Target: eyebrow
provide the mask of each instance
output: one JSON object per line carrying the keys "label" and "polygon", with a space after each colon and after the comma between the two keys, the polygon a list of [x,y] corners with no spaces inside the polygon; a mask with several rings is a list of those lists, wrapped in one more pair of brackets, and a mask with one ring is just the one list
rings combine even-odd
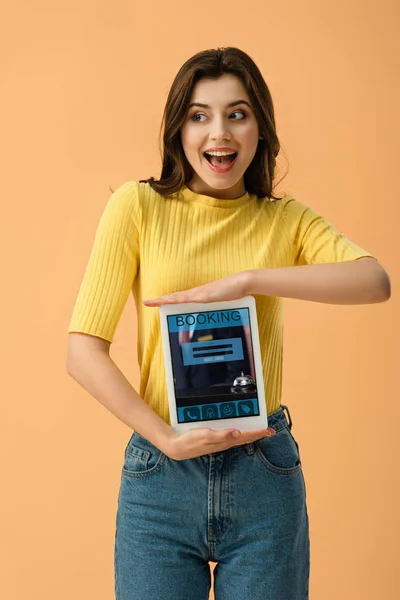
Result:
{"label": "eyebrow", "polygon": [[[250,104],[247,101],[243,100],[238,100],[228,104],[227,107],[228,108],[236,106],[240,104],[245,104],[250,108],[251,108]],[[210,109],[211,107],[210,105],[197,102],[194,102],[189,105],[189,109],[194,106],[200,107],[203,108]]]}

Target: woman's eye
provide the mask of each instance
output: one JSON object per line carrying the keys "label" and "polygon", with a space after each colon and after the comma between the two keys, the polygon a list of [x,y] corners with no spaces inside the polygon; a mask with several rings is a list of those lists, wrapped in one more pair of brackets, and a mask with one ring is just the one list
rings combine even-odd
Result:
{"label": "woman's eye", "polygon": [[[196,114],[192,115],[191,120],[195,122],[202,122],[198,120],[197,121],[196,117],[206,116],[202,113],[194,113]],[[229,116],[231,116],[234,114],[240,114],[244,118],[246,117],[246,113],[245,113],[242,111],[236,111]],[[243,120],[241,119],[233,119],[236,120]]]}
{"label": "woman's eye", "polygon": [[[246,117],[246,113],[245,113],[242,111],[236,111],[233,113],[231,114],[241,114],[243,117],[244,118]],[[237,120],[236,118],[235,120]],[[239,120],[241,120],[240,118]]]}
{"label": "woman's eye", "polygon": [[196,117],[205,116],[199,113],[195,113],[197,114],[192,115],[191,120],[193,121],[197,121]]}

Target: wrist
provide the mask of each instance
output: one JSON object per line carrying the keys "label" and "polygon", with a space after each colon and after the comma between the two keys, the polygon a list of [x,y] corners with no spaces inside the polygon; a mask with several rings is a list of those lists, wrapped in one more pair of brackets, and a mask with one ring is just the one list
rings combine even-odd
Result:
{"label": "wrist", "polygon": [[248,295],[253,293],[253,292],[254,270],[250,269],[242,272],[241,273],[242,278],[242,282],[243,296]]}
{"label": "wrist", "polygon": [[158,447],[164,454],[170,458],[174,458],[173,454],[175,453],[173,449],[175,440],[180,437],[180,434],[175,431],[171,426],[168,426],[163,435],[161,442]]}

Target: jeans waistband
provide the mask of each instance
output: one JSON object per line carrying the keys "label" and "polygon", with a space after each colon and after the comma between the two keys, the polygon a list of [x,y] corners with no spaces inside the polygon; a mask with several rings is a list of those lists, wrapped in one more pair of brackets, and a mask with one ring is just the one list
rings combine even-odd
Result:
{"label": "jeans waistband", "polygon": [[[281,404],[279,408],[274,412],[267,415],[268,423],[268,427],[272,428],[277,432],[287,427],[291,430],[292,428],[292,421],[289,409],[286,405]],[[245,448],[248,454],[253,454],[255,450],[255,443],[251,442],[243,445]],[[286,419],[285,410],[286,410],[288,416]]]}
{"label": "jeans waistband", "polygon": [[[268,422],[268,426],[278,431],[288,426],[291,431],[292,427],[292,421],[290,413],[288,406],[281,404],[279,408],[274,412],[267,415]],[[287,419],[285,413],[285,409],[287,413]]]}

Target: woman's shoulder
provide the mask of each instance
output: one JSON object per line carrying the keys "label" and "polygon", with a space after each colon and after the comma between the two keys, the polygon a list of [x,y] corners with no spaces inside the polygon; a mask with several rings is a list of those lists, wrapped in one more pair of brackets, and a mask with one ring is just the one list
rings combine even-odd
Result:
{"label": "woman's shoulder", "polygon": [[148,183],[137,180],[125,180],[112,191],[111,202],[119,207],[134,208],[141,210],[147,205],[150,197],[154,192]]}
{"label": "woman's shoulder", "polygon": [[285,194],[283,197],[276,200],[272,200],[264,203],[264,207],[278,216],[283,217],[288,220],[296,220],[302,217],[305,211],[309,211],[311,208],[290,194]]}
{"label": "woman's shoulder", "polygon": [[288,210],[294,203],[296,206],[297,202],[296,200],[291,194],[284,194],[283,196],[276,198],[259,198],[258,201],[259,205],[262,209],[269,217],[274,219],[280,216]]}

